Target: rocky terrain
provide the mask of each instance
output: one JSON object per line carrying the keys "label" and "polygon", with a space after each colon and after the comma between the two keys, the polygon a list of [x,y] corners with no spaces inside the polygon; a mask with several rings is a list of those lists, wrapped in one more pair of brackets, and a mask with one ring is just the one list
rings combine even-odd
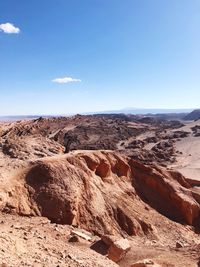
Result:
{"label": "rocky terrain", "polygon": [[39,119],[0,123],[0,197],[1,247],[0,251],[2,266],[129,266],[199,266],[200,262],[199,248],[200,244],[199,234],[200,228],[200,185],[198,148],[200,121],[188,122],[161,120],[160,118],[118,114],[101,115],[81,116]]}
{"label": "rocky terrain", "polygon": [[185,116],[184,119],[185,120],[190,120],[188,121],[196,120],[200,119],[200,109],[195,109],[197,110],[194,110],[190,113]]}

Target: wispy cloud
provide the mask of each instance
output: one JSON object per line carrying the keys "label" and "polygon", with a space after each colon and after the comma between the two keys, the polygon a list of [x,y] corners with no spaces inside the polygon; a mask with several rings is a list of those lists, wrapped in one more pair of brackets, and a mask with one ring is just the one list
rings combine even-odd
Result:
{"label": "wispy cloud", "polygon": [[81,82],[81,80],[79,79],[68,77],[64,77],[60,78],[56,78],[51,81],[57,83],[62,84],[74,82]]}
{"label": "wispy cloud", "polygon": [[12,23],[3,23],[5,24],[0,24],[0,31],[3,31],[4,33],[11,34],[17,34],[21,31],[20,30],[17,26],[16,28]]}

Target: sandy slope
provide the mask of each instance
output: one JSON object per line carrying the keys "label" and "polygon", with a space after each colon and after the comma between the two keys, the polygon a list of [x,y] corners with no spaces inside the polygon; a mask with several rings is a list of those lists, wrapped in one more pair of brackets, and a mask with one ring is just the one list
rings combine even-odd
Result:
{"label": "sandy slope", "polygon": [[[180,140],[176,142],[176,150],[180,151],[182,154],[178,155],[176,164],[172,165],[171,167],[179,171],[185,176],[191,179],[199,180],[200,182],[200,137],[195,137],[191,135],[190,136]],[[183,127],[179,129],[185,131],[192,133],[191,128],[197,125],[199,126],[200,124],[200,120],[185,124],[187,125]]]}
{"label": "sandy slope", "polygon": [[156,242],[153,242],[137,237],[130,239],[131,249],[124,260],[119,263],[119,265],[114,263],[90,248],[92,243],[84,240],[85,239],[80,239],[78,243],[68,243],[68,237],[72,228],[72,226],[52,224],[45,218],[40,217],[30,218],[21,217],[10,215],[0,214],[0,224],[1,228],[0,239],[0,266],[9,267],[29,266],[34,267],[98,267],[113,267],[117,266],[124,267],[128,267],[135,262],[142,259],[149,258],[158,263],[163,267],[198,267],[197,263],[199,256],[199,246],[192,247],[188,246],[183,248],[179,248],[162,246]]}
{"label": "sandy slope", "polygon": [[51,224],[46,218],[26,218],[0,214],[0,227],[1,225],[0,242],[1,246],[0,250],[0,266],[7,266],[11,267],[14,266],[18,267],[21,266],[44,267],[46,266],[51,267],[57,266],[62,267],[66,266],[71,267],[105,267],[103,266],[112,267],[118,266],[113,262],[90,249],[90,244],[83,240],[80,244],[74,246],[67,241],[70,233],[70,227],[61,225]]}
{"label": "sandy slope", "polygon": [[178,163],[173,166],[176,170],[180,171],[183,175],[189,178],[199,180],[200,182],[200,138],[198,137],[189,137],[177,142],[176,147],[178,151],[182,152],[182,155],[178,156],[177,158],[177,162]]}

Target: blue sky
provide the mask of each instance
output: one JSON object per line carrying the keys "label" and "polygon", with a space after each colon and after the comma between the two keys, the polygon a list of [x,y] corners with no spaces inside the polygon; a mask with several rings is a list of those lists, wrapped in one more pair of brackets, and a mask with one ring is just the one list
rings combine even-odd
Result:
{"label": "blue sky", "polygon": [[[24,0],[0,0],[0,115],[35,114],[62,114],[119,109],[128,107],[149,108],[198,108],[200,100],[200,0],[194,0],[41,0],[28,1]],[[14,33],[7,33],[6,31],[14,31]],[[13,25],[15,30],[9,28]]]}

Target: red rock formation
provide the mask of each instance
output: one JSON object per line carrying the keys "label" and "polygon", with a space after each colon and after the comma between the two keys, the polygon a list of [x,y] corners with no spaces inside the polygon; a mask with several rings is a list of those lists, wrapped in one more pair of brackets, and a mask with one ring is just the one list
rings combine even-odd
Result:
{"label": "red rock formation", "polygon": [[194,225],[198,222],[200,214],[200,206],[193,197],[191,190],[188,189],[189,185],[181,174],[174,172],[169,172],[164,170],[160,168],[152,168],[131,160],[130,164],[132,169],[133,175],[133,184],[137,192],[142,198],[145,202],[149,203],[152,207],[164,215],[176,221],[189,224],[190,225]]}
{"label": "red rock formation", "polygon": [[99,234],[107,233],[112,234],[121,233],[125,232],[129,235],[134,235],[153,234],[154,230],[151,224],[151,208],[147,214],[145,202],[149,204],[160,213],[175,221],[192,225],[196,225],[199,219],[200,209],[199,205],[193,197],[188,185],[184,178],[179,174],[165,171],[156,167],[148,167],[144,165],[120,156],[113,152],[103,151],[94,152],[88,151],[82,152],[74,152],[68,155],[45,159],[36,162],[34,166],[30,169],[26,177],[32,203],[38,213],[49,218],[53,222],[76,225]]}

